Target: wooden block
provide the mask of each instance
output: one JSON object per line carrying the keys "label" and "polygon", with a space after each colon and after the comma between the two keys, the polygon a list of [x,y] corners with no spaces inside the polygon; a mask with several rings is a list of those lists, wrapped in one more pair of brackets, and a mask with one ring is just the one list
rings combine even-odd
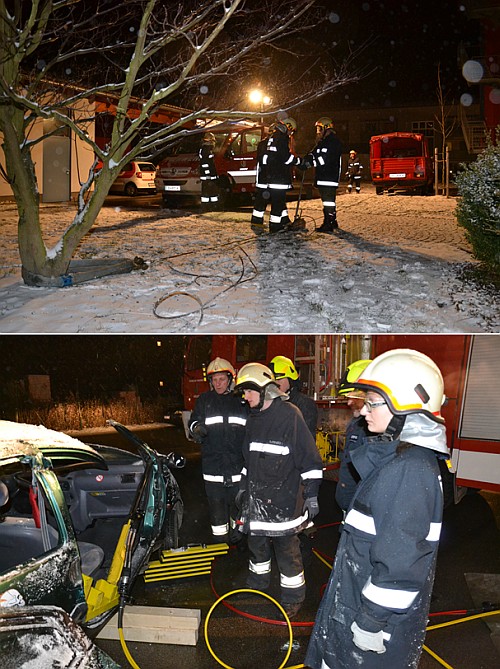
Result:
{"label": "wooden block", "polygon": [[[123,624],[123,631],[125,640],[130,641],[184,645],[196,645],[198,638],[198,631],[202,613],[197,609],[181,609],[166,607],[142,606],[127,606],[124,613]],[[99,633],[98,638],[111,639],[119,639],[116,614]]]}

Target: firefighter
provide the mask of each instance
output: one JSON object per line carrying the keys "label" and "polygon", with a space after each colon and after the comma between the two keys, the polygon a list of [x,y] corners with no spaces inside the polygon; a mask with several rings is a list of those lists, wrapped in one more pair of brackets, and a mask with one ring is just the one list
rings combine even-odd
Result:
{"label": "firefighter", "polygon": [[240,523],[243,532],[248,533],[248,546],[250,554],[247,587],[264,591],[270,586],[272,550],[275,554],[280,576],[281,603],[290,618],[297,614],[305,598],[305,580],[298,533],[311,524],[319,511],[318,492],[322,477],[322,463],[314,441],[298,408],[287,401],[287,395],[280,391],[273,373],[268,367],[258,363],[247,363],[238,373],[236,389],[242,391],[250,409],[244,444],[244,463],[239,500],[241,511]]}
{"label": "firefighter", "polygon": [[340,453],[340,465],[335,495],[336,502],[343,511],[344,517],[360,479],[359,475],[351,461],[350,451],[358,445],[367,435],[367,426],[365,417],[360,414],[364,404],[365,392],[352,387],[352,383],[357,380],[363,371],[372,360],[364,359],[351,363],[346,369],[340,381],[337,395],[347,398],[347,405],[352,413],[352,417],[346,428],[344,448]]}
{"label": "firefighter", "polygon": [[290,134],[295,123],[292,118],[283,120],[279,120],[274,124],[274,128],[267,143],[266,148],[262,156],[262,165],[266,172],[267,189],[271,206],[269,225],[270,232],[275,232],[285,229],[290,222],[286,204],[286,194],[292,187],[291,167],[301,163],[300,157],[294,155],[290,149]]}
{"label": "firefighter", "polygon": [[349,153],[348,165],[347,166],[346,176],[348,180],[347,192],[350,194],[354,185],[356,193],[360,194],[361,174],[363,167],[357,158],[357,154],[355,150],[351,150]]}
{"label": "firefighter", "polygon": [[208,132],[204,134],[199,152],[200,166],[201,196],[201,209],[206,212],[218,209],[219,205],[219,198],[218,177],[214,157],[214,150],[216,142],[215,134]]}
{"label": "firefighter", "polygon": [[438,458],[448,458],[445,426],[440,411],[444,398],[443,378],[437,365],[422,353],[408,349],[394,349],[380,355],[371,362],[351,386],[367,392],[361,414],[365,417],[370,435],[356,448],[351,450],[351,459],[361,478],[346,516],[331,576],[317,614],[305,661],[310,669],[380,669],[388,667],[417,668],[424,638],[431,597],[442,518],[443,499]]}
{"label": "firefighter", "polygon": [[323,206],[323,222],[316,232],[331,233],[338,228],[336,212],[336,196],[340,178],[342,146],[333,128],[332,118],[322,117],[316,123],[316,145],[312,152],[305,157],[302,163],[303,168],[315,167],[315,185],[319,191]]}
{"label": "firefighter", "polygon": [[201,445],[202,472],[208,503],[212,534],[217,542],[236,543],[242,538],[236,527],[237,511],[235,505],[235,499],[239,489],[243,459],[242,448],[248,409],[242,401],[231,392],[235,377],[234,367],[227,360],[217,357],[208,364],[207,373],[210,390],[200,395],[197,400],[189,422],[189,430],[193,439]]}
{"label": "firefighter", "polygon": [[314,439],[316,438],[318,412],[316,404],[313,399],[301,392],[301,384],[298,371],[291,359],[284,356],[275,356],[271,361],[269,365],[276,379],[279,389],[283,392],[288,395],[290,402],[299,408],[306,423]]}

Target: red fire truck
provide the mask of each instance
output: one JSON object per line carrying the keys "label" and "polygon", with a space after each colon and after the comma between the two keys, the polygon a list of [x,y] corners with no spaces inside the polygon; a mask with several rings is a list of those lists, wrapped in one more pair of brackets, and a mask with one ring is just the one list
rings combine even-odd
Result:
{"label": "red fire truck", "polygon": [[[257,147],[266,131],[264,126],[243,121],[239,122],[226,122],[205,130],[215,134],[216,142],[214,150],[216,167],[219,178],[221,193],[228,197],[232,194],[252,193],[255,189]],[[198,153],[203,132],[200,131],[174,147],[171,153],[162,160],[157,167],[155,182],[157,191],[161,193],[163,199],[167,204],[180,195],[199,196],[201,192],[199,169],[199,157]]]}
{"label": "red fire truck", "polygon": [[326,431],[341,432],[350,417],[345,401],[336,397],[336,387],[346,366],[354,360],[372,357],[394,348],[412,348],[429,355],[439,366],[443,374],[447,399],[442,411],[445,419],[457,486],[485,489],[500,492],[500,425],[496,408],[497,400],[500,395],[500,337],[495,335],[458,335],[201,335],[189,337],[185,355],[183,388],[186,411],[192,410],[196,397],[209,388],[203,370],[212,358],[219,356],[230,360],[237,370],[248,361],[267,363],[276,355],[284,355],[294,360],[299,367],[304,391],[317,401],[319,412],[319,434]]}
{"label": "red fire truck", "polygon": [[426,137],[420,133],[396,132],[383,135],[372,136],[370,140],[370,166],[372,181],[376,188],[376,194],[382,194],[386,190],[392,191],[399,190],[414,191],[420,195],[424,195],[432,191],[434,175],[433,162],[430,155]]}

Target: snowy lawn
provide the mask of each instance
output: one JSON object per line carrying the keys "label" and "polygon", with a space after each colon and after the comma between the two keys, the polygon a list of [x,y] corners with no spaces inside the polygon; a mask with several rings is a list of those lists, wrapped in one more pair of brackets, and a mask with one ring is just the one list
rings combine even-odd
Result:
{"label": "snowy lawn", "polygon": [[[99,279],[68,288],[33,288],[22,284],[16,238],[16,211],[13,203],[2,203],[0,212],[2,264],[0,279],[0,333],[47,333],[246,332],[250,333],[311,332],[496,332],[500,325],[499,297],[491,290],[478,289],[460,278],[462,270],[474,262],[462,230],[455,224],[455,198],[410,196],[402,194],[377,196],[371,186],[364,184],[361,195],[338,193],[338,218],[341,230],[332,236],[316,233],[322,219],[320,199],[302,201],[302,216],[306,223],[305,231],[257,234],[250,228],[250,208],[200,215],[185,209],[162,209],[159,197],[147,199],[146,206],[139,206],[140,200],[109,199],[95,225],[79,246],[74,259],[131,258],[139,256],[150,265],[147,269]],[[72,205],[41,205],[45,242],[50,248],[71,219]],[[289,212],[294,215],[296,202],[289,202]]]}

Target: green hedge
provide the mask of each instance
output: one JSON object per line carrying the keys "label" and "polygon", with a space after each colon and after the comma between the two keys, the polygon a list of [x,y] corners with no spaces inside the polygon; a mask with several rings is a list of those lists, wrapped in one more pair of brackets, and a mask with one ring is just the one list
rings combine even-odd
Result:
{"label": "green hedge", "polygon": [[496,144],[488,137],[487,146],[474,162],[465,166],[456,179],[459,194],[461,198],[456,211],[458,223],[466,229],[466,236],[473,248],[474,256],[498,273],[500,269],[500,126],[496,132]]}

